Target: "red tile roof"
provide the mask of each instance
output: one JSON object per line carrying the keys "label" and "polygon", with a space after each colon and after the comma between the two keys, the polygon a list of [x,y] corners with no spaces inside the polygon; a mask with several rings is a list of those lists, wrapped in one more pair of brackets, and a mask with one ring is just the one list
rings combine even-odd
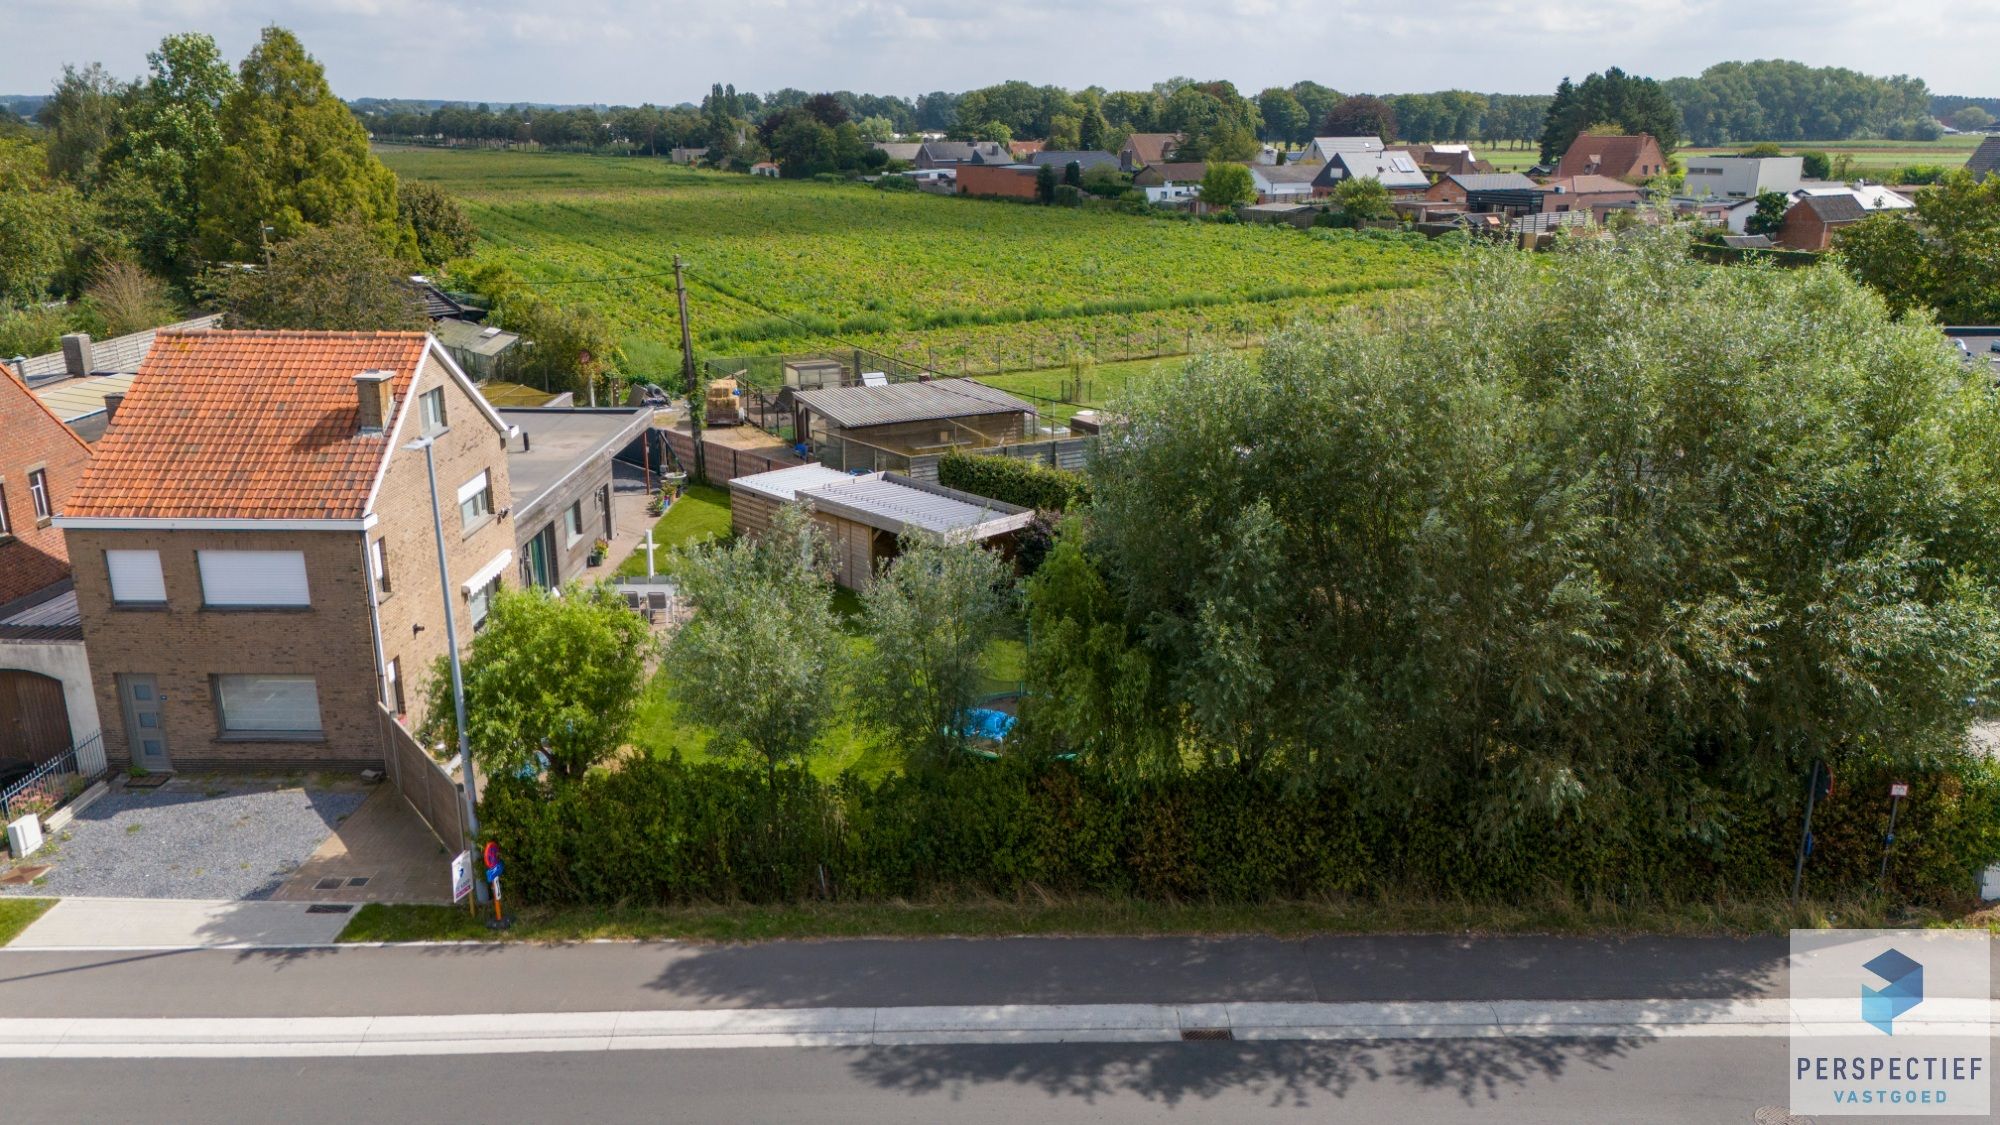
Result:
{"label": "red tile roof", "polygon": [[1579,175],[1594,174],[1619,179],[1637,179],[1659,174],[1663,167],[1664,158],[1655,139],[1649,133],[1632,135],[1579,135],[1561,159],[1557,171],[1557,177],[1566,178]]}
{"label": "red tile roof", "polygon": [[399,410],[427,349],[427,334],[248,331],[161,332],[63,514],[73,517],[313,519],[360,519],[389,444],[386,435],[359,433],[359,401],[354,376],[366,370],[392,371],[390,386]]}

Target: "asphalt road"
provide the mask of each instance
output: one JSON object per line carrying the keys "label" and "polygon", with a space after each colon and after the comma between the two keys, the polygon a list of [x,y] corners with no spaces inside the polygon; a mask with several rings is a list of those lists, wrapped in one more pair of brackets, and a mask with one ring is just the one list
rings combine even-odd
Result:
{"label": "asphalt road", "polygon": [[954,1123],[1186,1121],[1228,1123],[1278,1121],[1554,1125],[1601,1122],[1746,1125],[1760,1107],[1784,1103],[1784,1040],[1683,1039],[1633,1045],[1607,1041],[1411,1041],[1398,1043],[1093,1045],[702,1051],[321,1060],[42,1062],[0,1063],[7,1119],[38,1122],[287,1122],[424,1121],[505,1122]]}
{"label": "asphalt road", "polygon": [[391,1015],[764,1007],[1431,1000],[1752,998],[1784,994],[1786,945],[1784,939],[1638,938],[1627,940],[1373,936],[1304,939],[1141,939],[871,940],[715,945],[688,943],[598,943],[559,947],[517,945],[314,949],[293,951],[81,952],[0,951],[0,1013],[49,1017]]}

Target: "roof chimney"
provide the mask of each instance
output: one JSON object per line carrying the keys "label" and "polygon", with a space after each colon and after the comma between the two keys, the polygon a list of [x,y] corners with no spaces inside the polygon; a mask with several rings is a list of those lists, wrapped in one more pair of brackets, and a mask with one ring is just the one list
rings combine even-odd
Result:
{"label": "roof chimney", "polygon": [[70,377],[80,377],[92,374],[93,368],[93,342],[91,337],[84,333],[72,333],[61,336],[61,343],[66,373]]}
{"label": "roof chimney", "polygon": [[395,373],[382,370],[367,370],[354,376],[358,397],[358,431],[363,434],[382,434],[386,428],[386,422],[392,411],[393,398],[391,384]]}
{"label": "roof chimney", "polygon": [[126,396],[126,391],[108,392],[104,397],[105,411],[105,420],[107,428],[115,422],[115,417]]}

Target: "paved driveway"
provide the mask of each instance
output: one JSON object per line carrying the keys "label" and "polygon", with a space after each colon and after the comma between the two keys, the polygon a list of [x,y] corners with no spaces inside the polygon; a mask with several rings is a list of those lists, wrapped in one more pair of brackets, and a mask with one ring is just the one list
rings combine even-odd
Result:
{"label": "paved driveway", "polygon": [[194,775],[181,775],[152,790],[116,789],[90,806],[28,862],[51,868],[35,885],[0,886],[0,893],[16,895],[223,899],[267,899],[364,800],[370,787],[357,779]]}

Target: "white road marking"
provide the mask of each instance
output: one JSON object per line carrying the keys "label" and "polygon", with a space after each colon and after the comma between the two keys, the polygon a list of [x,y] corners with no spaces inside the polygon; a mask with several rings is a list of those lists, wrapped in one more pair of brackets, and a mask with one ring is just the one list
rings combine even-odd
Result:
{"label": "white road marking", "polygon": [[[0,1058],[131,1058],[439,1055],[490,1052],[558,1052],[779,1047],[888,1047],[921,1045],[1102,1042],[1159,1043],[1179,1041],[1182,1029],[1227,1027],[1239,1041],[1390,1040],[1457,1038],[1775,1038],[1836,1021],[1779,999],[1709,1000],[1015,1005],[481,1014],[422,1016],[243,1018],[0,1018]],[[1938,1031],[1964,1027],[1945,1020]],[[2000,1003],[1988,1002],[1998,1023]]]}

